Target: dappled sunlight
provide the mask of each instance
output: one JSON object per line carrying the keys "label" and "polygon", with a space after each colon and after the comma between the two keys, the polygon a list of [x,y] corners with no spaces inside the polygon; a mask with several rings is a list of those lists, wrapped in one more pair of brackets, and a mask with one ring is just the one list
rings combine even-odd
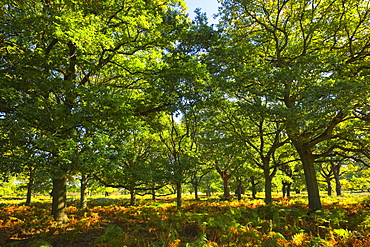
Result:
{"label": "dappled sunlight", "polygon": [[308,246],[314,241],[324,246],[330,245],[349,246],[365,246],[370,244],[370,206],[368,197],[355,197],[350,195],[339,197],[323,197],[323,209],[312,214],[307,214],[308,208],[301,197],[276,201],[271,205],[267,205],[261,200],[223,201],[215,200],[198,202],[185,200],[183,208],[179,209],[171,202],[158,202],[142,201],[143,204],[136,206],[124,206],[124,202],[118,200],[114,202],[107,200],[93,200],[89,202],[89,209],[79,210],[75,205],[70,203],[67,209],[69,216],[69,222],[62,226],[55,223],[50,215],[49,204],[38,202],[29,207],[16,204],[13,198],[8,205],[4,199],[0,212],[0,245],[17,243],[21,246],[28,246],[36,241],[45,241],[52,245],[62,241],[68,246],[81,246],[97,244],[97,246],[182,246],[187,243],[196,244],[205,244],[212,246]]}

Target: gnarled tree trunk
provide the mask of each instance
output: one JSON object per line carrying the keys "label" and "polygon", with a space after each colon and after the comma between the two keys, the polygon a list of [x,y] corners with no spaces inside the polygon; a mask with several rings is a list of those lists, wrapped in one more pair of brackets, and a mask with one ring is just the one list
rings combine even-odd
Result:
{"label": "gnarled tree trunk", "polygon": [[333,167],[333,171],[336,187],[335,185],[336,193],[337,196],[341,196],[341,191],[340,174],[340,167],[341,167],[339,163],[338,165],[334,165]]}
{"label": "gnarled tree trunk", "polygon": [[226,199],[230,198],[230,191],[229,180],[231,179],[231,175],[229,170],[227,169],[223,170],[218,167],[216,167],[217,172],[219,173],[222,179],[223,183],[224,198]]}

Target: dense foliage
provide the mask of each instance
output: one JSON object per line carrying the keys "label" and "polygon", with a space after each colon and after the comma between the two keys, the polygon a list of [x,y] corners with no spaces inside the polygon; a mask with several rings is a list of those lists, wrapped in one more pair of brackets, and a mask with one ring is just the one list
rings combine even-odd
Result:
{"label": "dense foliage", "polygon": [[[114,0],[98,1],[48,0],[0,1],[0,105],[0,195],[27,194],[26,206],[3,207],[2,227],[14,235],[18,233],[50,237],[59,231],[74,239],[84,228],[107,227],[107,232],[96,240],[96,245],[111,246],[107,241],[123,241],[157,245],[191,243],[195,246],[249,243],[253,245],[304,245],[309,241],[358,245],[369,245],[366,206],[365,202],[350,206],[329,204],[323,208],[319,190],[326,190],[330,196],[334,187],[338,197],[344,190],[369,190],[370,134],[370,5],[368,0],[323,0],[318,2],[301,0],[220,0],[219,25],[209,25],[205,14],[198,9],[196,18],[191,22],[185,14],[185,3],[181,0]],[[99,206],[88,200],[88,192],[111,188],[129,191],[131,205],[135,206],[137,195],[151,194],[153,200],[165,194],[176,194],[176,207],[150,205],[126,208],[119,204]],[[198,191],[210,196],[216,191],[223,191],[222,200],[231,200],[234,192],[239,200],[246,189],[250,189],[254,199],[258,191],[263,191],[265,205],[257,207],[245,202],[231,203],[182,203],[185,190],[195,192],[195,199],[199,200]],[[273,202],[273,189],[280,189],[284,197],[291,197],[291,191],[307,190],[308,207],[299,203]],[[32,195],[51,193],[51,213],[41,204],[32,205]],[[67,204],[67,191],[80,191],[79,210]],[[139,232],[144,234],[143,240],[134,239]],[[34,224],[45,225],[46,229],[36,228]],[[51,222],[50,213],[59,226]]]}

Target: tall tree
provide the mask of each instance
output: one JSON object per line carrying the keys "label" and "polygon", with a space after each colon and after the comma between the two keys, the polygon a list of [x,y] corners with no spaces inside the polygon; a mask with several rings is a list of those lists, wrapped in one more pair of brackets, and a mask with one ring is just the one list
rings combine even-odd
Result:
{"label": "tall tree", "polygon": [[[182,1],[165,0],[141,1],[48,1],[32,0],[30,1],[1,1],[1,22],[3,23],[0,40],[1,45],[0,74],[5,79],[1,83],[1,98],[0,111],[4,121],[15,121],[25,127],[34,127],[37,131],[36,148],[49,153],[51,158],[49,168],[53,178],[53,194],[52,213],[56,221],[63,224],[68,220],[66,212],[66,175],[79,171],[76,159],[78,152],[80,132],[95,125],[101,130],[108,125],[120,121],[129,121],[128,116],[144,114],[158,108],[159,96],[156,102],[143,96],[145,91],[155,92],[156,83],[149,83],[149,78],[163,67],[163,50],[172,44],[182,23],[186,21],[185,16],[180,14],[184,6]],[[156,96],[162,95],[163,91],[158,90]]]}
{"label": "tall tree", "polygon": [[367,101],[368,84],[364,83],[369,76],[370,37],[367,24],[370,17],[369,2],[362,0],[340,1],[341,0],[315,2],[301,0],[297,1],[287,0],[278,1],[224,0],[219,14],[222,19],[221,25],[226,41],[222,54],[224,60],[217,60],[220,68],[230,75],[223,77],[230,95],[239,95],[243,97],[256,94],[269,101],[268,105],[274,112],[278,116],[276,120],[284,122],[286,132],[300,156],[303,165],[308,193],[310,210],[321,209],[321,204],[314,160],[327,152],[318,149],[317,145],[334,137],[339,124],[353,117],[357,104],[362,110]]}
{"label": "tall tree", "polygon": [[195,123],[183,122],[176,122],[173,116],[168,116],[167,121],[164,121],[158,129],[159,135],[161,140],[165,146],[165,153],[167,157],[167,171],[170,176],[169,181],[176,187],[176,202],[178,208],[182,207],[182,203],[183,183],[191,176],[192,168],[198,163],[196,155],[197,148],[195,140],[195,132],[196,130],[193,125]]}
{"label": "tall tree", "polygon": [[212,168],[217,172],[221,179],[223,184],[223,197],[228,200],[231,196],[230,184],[233,178],[239,173],[245,162],[245,159],[243,151],[227,130],[219,128],[218,121],[209,117],[203,116],[202,121],[205,125],[200,133],[199,144],[201,151],[202,159],[207,161]]}
{"label": "tall tree", "polygon": [[122,131],[110,136],[110,147],[105,152],[106,160],[100,172],[95,173],[95,177],[106,186],[111,187],[127,189],[130,193],[131,197],[130,201],[131,205],[136,205],[136,194],[140,191],[149,191],[156,190],[166,185],[165,179],[167,174],[165,170],[167,160],[164,157],[163,145],[160,140],[159,135],[152,130],[149,126],[140,126],[138,122],[130,130],[123,132]]}
{"label": "tall tree", "polygon": [[[265,203],[272,203],[272,180],[278,169],[278,163],[272,162],[275,155],[281,147],[288,143],[288,140],[282,131],[282,123],[275,122],[273,113],[263,110],[267,105],[259,99],[249,99],[245,98],[229,98],[217,103],[217,110],[211,110],[211,114],[217,123],[215,128],[229,136],[232,140],[240,145],[244,150],[240,150],[240,155],[244,155],[244,160],[252,163],[263,171],[265,182]],[[261,109],[258,111],[255,109]]]}

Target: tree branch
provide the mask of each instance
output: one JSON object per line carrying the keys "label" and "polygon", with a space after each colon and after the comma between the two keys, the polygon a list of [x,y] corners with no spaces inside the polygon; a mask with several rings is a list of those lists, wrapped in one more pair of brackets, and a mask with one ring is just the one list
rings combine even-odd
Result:
{"label": "tree branch", "polygon": [[312,140],[308,142],[308,146],[311,147],[312,147],[321,142],[327,140],[331,138],[333,133],[334,128],[341,122],[343,121],[345,116],[343,112],[344,111],[339,111],[336,116],[332,119],[331,123],[328,125],[324,132],[317,137]]}

